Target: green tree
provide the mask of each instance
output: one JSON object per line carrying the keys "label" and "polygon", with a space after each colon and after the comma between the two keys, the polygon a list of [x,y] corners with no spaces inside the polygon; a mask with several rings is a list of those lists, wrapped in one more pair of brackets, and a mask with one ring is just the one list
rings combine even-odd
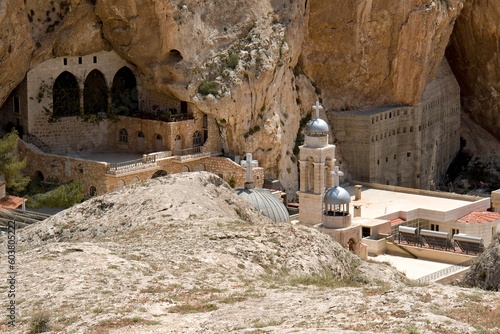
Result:
{"label": "green tree", "polygon": [[30,180],[30,177],[23,176],[22,171],[26,166],[27,162],[26,158],[20,160],[18,155],[15,152],[18,136],[17,131],[14,130],[0,139],[0,175],[4,175],[6,184],[6,189],[17,193],[21,192],[28,184]]}

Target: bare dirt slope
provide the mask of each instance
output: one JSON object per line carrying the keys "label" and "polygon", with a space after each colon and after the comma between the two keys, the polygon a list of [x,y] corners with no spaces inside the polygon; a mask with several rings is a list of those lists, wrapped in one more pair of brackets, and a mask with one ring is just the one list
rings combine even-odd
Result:
{"label": "bare dirt slope", "polygon": [[[60,213],[37,225],[18,231],[17,327],[15,332],[24,333],[46,321],[52,333],[289,333],[293,332],[310,333],[325,330],[329,332],[364,333],[474,333],[480,330],[493,333],[500,330],[500,294],[456,287],[436,285],[421,286],[409,283],[388,265],[363,262],[325,235],[311,228],[286,224],[274,224],[246,204],[219,177],[203,172],[169,176],[144,182],[134,187],[93,199]],[[0,321],[0,332],[9,332],[5,317]],[[6,296],[7,286],[1,285],[0,296]],[[5,237],[1,239],[1,250],[6,249]]]}

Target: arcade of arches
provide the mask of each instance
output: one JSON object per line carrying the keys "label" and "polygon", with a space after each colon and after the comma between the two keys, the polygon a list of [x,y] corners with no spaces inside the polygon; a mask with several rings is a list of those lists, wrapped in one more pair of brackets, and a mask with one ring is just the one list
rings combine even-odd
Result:
{"label": "arcade of arches", "polygon": [[81,102],[80,86],[76,77],[71,73],[67,71],[62,72],[55,80],[52,91],[53,95],[53,115],[58,117],[73,116],[81,115],[81,105],[83,101],[83,115],[113,112],[111,113],[122,115],[131,115],[138,110],[137,82],[134,73],[128,67],[124,66],[115,73],[111,89],[109,90],[104,74],[100,71],[96,69],[92,70],[87,76],[83,85],[83,100]]}

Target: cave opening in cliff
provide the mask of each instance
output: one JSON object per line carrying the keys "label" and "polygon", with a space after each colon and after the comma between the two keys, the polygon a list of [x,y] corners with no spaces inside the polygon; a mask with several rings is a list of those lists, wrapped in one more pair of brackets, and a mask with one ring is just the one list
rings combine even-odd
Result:
{"label": "cave opening in cliff", "polygon": [[168,56],[167,61],[171,63],[175,63],[179,62],[183,60],[183,58],[180,52],[180,51],[173,49],[168,53]]}
{"label": "cave opening in cliff", "polygon": [[90,114],[107,113],[108,109],[108,91],[105,78],[103,74],[98,70],[94,70],[90,72],[85,81],[83,94],[84,98],[84,114]]}
{"label": "cave opening in cliff", "polygon": [[135,75],[129,68],[125,66],[118,70],[114,77],[111,91],[112,99],[112,112],[121,115],[128,115],[132,116],[138,112],[138,106],[137,85]]}
{"label": "cave opening in cliff", "polygon": [[55,81],[53,87],[53,114],[58,117],[71,116],[75,116],[80,114],[80,94],[78,82],[74,75],[67,71],[65,71],[59,75]]}

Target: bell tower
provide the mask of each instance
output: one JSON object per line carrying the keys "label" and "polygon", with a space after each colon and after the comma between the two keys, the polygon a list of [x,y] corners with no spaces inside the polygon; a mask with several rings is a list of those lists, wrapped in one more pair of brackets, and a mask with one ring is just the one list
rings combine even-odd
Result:
{"label": "bell tower", "polygon": [[299,161],[300,176],[298,193],[300,207],[299,212],[299,221],[304,224],[311,225],[321,224],[322,220],[323,209],[322,206],[325,189],[332,187],[332,180],[328,177],[333,170],[335,163],[335,145],[328,144],[329,125],[320,118],[320,112],[323,108],[318,101],[313,107],[316,112],[316,117],[307,123],[304,131],[305,135],[304,145],[300,146]]}

